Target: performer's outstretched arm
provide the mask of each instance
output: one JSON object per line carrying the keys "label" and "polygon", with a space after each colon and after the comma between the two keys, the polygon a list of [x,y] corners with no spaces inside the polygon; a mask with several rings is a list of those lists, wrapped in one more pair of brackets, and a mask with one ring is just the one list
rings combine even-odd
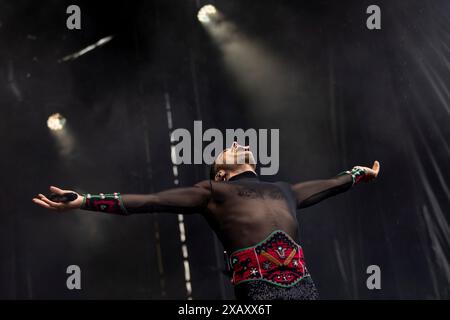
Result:
{"label": "performer's outstretched arm", "polygon": [[[91,195],[91,194],[78,195],[77,199],[67,203],[55,202],[50,200],[41,193],[37,197],[33,198],[33,202],[45,208],[53,210],[64,211],[74,209],[79,209],[104,212],[123,215],[138,213],[147,213],[162,212],[188,214],[191,213],[201,213],[205,209],[210,198],[210,191],[205,182],[201,182],[192,187],[180,188],[176,188],[152,194],[126,194],[122,195],[119,193]],[[61,195],[67,192],[75,192],[70,190],[63,190],[53,186],[49,188],[52,193]]]}
{"label": "performer's outstretched arm", "polygon": [[296,184],[292,186],[294,193],[295,191],[297,202],[297,208],[304,208],[315,204],[325,199],[348,190],[355,184],[361,181],[365,182],[374,180],[378,176],[380,165],[378,161],[375,161],[372,168],[356,166],[350,171],[343,172],[337,176],[330,179],[309,181]]}

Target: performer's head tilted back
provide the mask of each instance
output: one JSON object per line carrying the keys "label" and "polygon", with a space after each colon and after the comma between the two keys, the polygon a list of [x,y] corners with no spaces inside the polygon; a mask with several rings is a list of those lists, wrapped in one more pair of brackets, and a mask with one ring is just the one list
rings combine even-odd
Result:
{"label": "performer's head tilted back", "polygon": [[210,173],[210,179],[216,181],[227,181],[232,177],[240,173],[247,171],[251,171],[255,173],[256,166],[256,162],[253,154],[249,146],[244,146],[240,145],[235,141],[231,146],[220,153],[216,158],[214,162],[211,166]]}

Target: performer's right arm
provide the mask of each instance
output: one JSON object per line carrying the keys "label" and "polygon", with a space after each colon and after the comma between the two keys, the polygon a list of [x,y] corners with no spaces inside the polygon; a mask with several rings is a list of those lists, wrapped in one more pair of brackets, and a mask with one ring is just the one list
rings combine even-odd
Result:
{"label": "performer's right arm", "polygon": [[[73,209],[78,209],[111,213],[113,214],[126,215],[138,213],[147,213],[162,212],[186,214],[195,213],[201,213],[206,207],[210,198],[210,190],[205,182],[200,182],[192,187],[176,188],[152,194],[126,194],[122,195],[119,193],[91,195],[91,194],[78,195],[76,200],[66,203],[60,203],[49,200],[48,198],[41,194],[34,198],[33,202],[45,208],[52,210],[65,211]],[[52,186],[50,189],[51,193],[62,194],[73,191],[60,189]]]}

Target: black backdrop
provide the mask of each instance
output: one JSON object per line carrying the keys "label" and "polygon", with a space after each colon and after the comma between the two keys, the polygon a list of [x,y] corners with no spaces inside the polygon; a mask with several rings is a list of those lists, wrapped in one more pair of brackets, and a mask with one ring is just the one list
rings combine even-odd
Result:
{"label": "black backdrop", "polygon": [[[146,193],[174,186],[165,106],[169,98],[175,127],[192,128],[194,120],[202,120],[205,128],[280,128],[280,172],[269,180],[299,181],[328,177],[356,165],[369,165],[377,158],[381,163],[381,175],[375,184],[358,186],[352,191],[299,213],[301,237],[309,268],[324,299],[351,299],[450,298],[449,223],[450,95],[448,87],[450,80],[450,3],[443,1],[257,1],[217,0],[213,2],[250,39],[258,42],[287,66],[288,74],[279,75],[289,84],[270,99],[271,105],[262,107],[244,93],[230,73],[220,50],[196,18],[197,9],[205,2],[189,0],[125,1],[0,1],[0,135],[2,143],[0,162],[2,170],[0,201],[0,299],[95,298],[182,299],[186,297],[177,215],[162,214],[121,217],[81,213],[53,214],[33,205],[31,199],[37,192],[45,192],[50,184],[92,193],[113,191]],[[232,289],[221,274],[221,250],[201,216],[185,216],[194,299],[233,298]],[[48,115],[60,111],[68,120],[69,139],[57,140],[45,125]],[[73,61],[58,63],[60,58],[108,35],[115,35],[111,42]],[[207,176],[203,165],[182,165],[179,178],[182,185],[189,185]],[[366,7],[372,3],[382,7],[382,30],[370,31],[366,28]],[[82,11],[82,30],[70,31],[65,28],[67,5],[78,4]],[[66,289],[66,266],[78,264],[82,271],[82,291]],[[366,266],[378,264],[382,272],[382,289],[371,291],[366,288]],[[155,240],[155,227],[159,228],[164,280],[161,287]]]}

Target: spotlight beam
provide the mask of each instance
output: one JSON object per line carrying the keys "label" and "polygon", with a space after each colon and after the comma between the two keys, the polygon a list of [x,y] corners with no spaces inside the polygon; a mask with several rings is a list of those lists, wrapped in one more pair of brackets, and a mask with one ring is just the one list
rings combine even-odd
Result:
{"label": "spotlight beam", "polygon": [[99,40],[95,43],[84,48],[77,52],[68,55],[58,60],[59,63],[77,59],[78,58],[83,55],[93,50],[98,47],[102,46],[113,39],[114,36],[111,35],[103,38]]}
{"label": "spotlight beam", "polygon": [[232,78],[232,82],[247,98],[255,117],[268,117],[284,108],[295,105],[290,103],[280,103],[280,101],[297,101],[300,93],[297,81],[292,81],[292,71],[289,65],[269,48],[259,41],[252,38],[243,32],[229,19],[218,10],[214,15],[214,19],[207,23],[202,23],[202,25],[222,53],[222,59],[229,73]]}

